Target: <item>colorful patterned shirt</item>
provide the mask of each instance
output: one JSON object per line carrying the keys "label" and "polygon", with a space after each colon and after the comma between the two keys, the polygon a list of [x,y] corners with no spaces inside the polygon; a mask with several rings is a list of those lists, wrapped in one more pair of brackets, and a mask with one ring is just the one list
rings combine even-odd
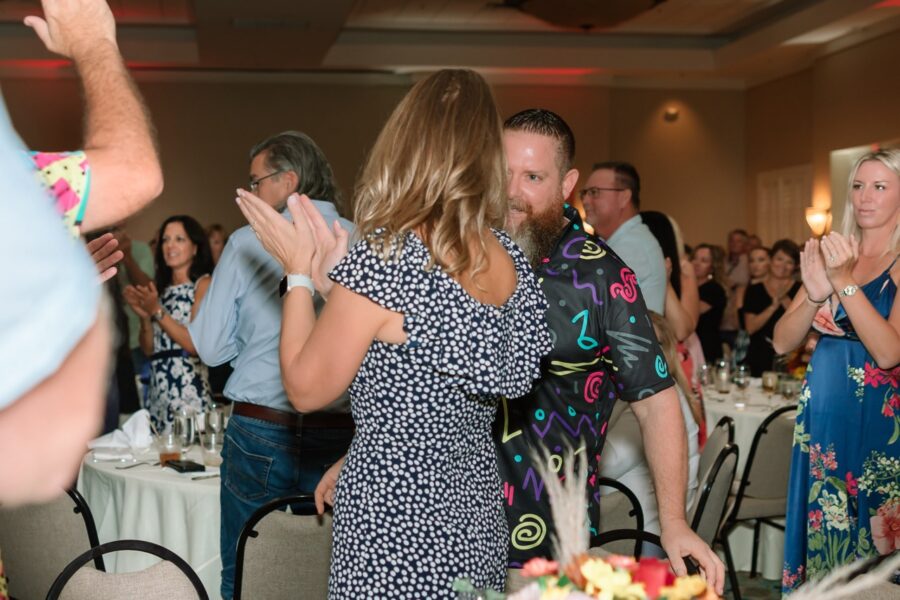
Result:
{"label": "colorful patterned shirt", "polygon": [[578,211],[566,204],[564,213],[570,222],[549,259],[545,257],[537,275],[549,304],[547,315],[554,347],[542,361],[542,376],[525,398],[503,400],[495,425],[495,438],[510,536],[509,566],[518,567],[534,556],[550,557],[553,529],[550,507],[540,476],[533,465],[535,451],[549,453],[551,466],[559,473],[567,447],[587,452],[589,469],[588,482],[590,533],[598,534],[599,495],[596,483],[597,465],[606,435],[607,422],[617,399],[633,401],[648,397],[673,385],[633,271],[600,239],[585,232]]}
{"label": "colorful patterned shirt", "polygon": [[91,172],[85,151],[73,152],[30,152],[30,157],[37,171],[39,183],[52,194],[55,201],[55,207],[71,234],[76,237],[80,235],[80,227],[83,220],[88,201],[91,181]]}

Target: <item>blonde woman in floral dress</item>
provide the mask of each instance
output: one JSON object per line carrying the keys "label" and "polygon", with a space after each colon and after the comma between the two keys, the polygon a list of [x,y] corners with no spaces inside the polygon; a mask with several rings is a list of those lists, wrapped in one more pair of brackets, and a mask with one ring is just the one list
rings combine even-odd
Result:
{"label": "blonde woman in floral dress", "polygon": [[895,301],[900,273],[900,151],[879,151],[862,156],[852,171],[842,233],[832,233],[820,240],[808,240],[801,258],[803,286],[775,330],[774,349],[781,354],[801,344],[811,324],[822,334],[809,365],[801,395],[795,431],[787,513],[783,593],[789,594],[808,579],[816,579],[837,567],[860,558],[893,552],[900,547],[900,309]]}

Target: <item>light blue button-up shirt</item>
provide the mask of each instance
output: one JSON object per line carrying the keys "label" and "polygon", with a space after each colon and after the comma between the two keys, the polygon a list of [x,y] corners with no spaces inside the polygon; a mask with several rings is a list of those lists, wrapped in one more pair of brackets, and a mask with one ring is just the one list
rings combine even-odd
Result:
{"label": "light blue button-up shirt", "polygon": [[636,215],[623,223],[606,241],[612,249],[634,272],[647,308],[664,316],[667,281],[664,255],[657,240],[648,227],[644,224],[640,215]]}
{"label": "light blue button-up shirt", "polygon": [[9,222],[0,238],[0,361],[3,375],[0,379],[0,410],[10,404],[55,372],[97,319],[101,290],[96,268],[79,240],[74,239],[64,226],[61,217],[53,208],[54,201],[39,185],[25,149],[10,121],[3,100],[0,96],[0,212]]}
{"label": "light blue button-up shirt", "polygon": [[[215,367],[229,361],[234,370],[224,389],[224,395],[233,400],[261,405],[280,410],[294,411],[283,388],[279,359],[279,345],[282,316],[282,300],[279,295],[279,284],[285,273],[278,262],[268,254],[248,225],[237,230],[230,236],[213,274],[212,281],[193,321],[188,328],[202,362]],[[332,203],[313,200],[314,204],[330,227],[336,219],[351,235],[355,228],[352,223],[340,217]],[[339,400],[326,410],[346,411],[346,403]],[[290,220],[290,214],[286,209],[282,214]],[[317,308],[322,302],[317,294]]]}

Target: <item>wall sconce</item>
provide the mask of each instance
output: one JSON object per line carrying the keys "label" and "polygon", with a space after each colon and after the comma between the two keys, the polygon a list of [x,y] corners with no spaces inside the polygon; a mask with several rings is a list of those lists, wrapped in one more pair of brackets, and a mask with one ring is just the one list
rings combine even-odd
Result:
{"label": "wall sconce", "polygon": [[675,107],[669,107],[665,109],[663,116],[664,120],[669,123],[677,121],[679,117],[679,109]]}
{"label": "wall sconce", "polygon": [[832,220],[832,216],[829,209],[812,207],[805,209],[805,218],[813,234],[817,238],[821,238],[830,228]]}

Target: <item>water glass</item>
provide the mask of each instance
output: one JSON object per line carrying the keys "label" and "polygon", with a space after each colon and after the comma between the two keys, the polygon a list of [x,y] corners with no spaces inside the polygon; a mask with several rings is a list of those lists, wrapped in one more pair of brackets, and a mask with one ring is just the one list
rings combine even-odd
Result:
{"label": "water glass", "polygon": [[193,446],[196,431],[195,428],[195,411],[187,408],[183,408],[176,413],[173,423],[172,432],[179,437],[184,452],[186,452]]}
{"label": "water glass", "polygon": [[201,448],[204,466],[219,466],[222,462],[222,458],[221,454],[224,443],[224,434],[215,432],[208,431],[200,436]]}
{"label": "water glass", "polygon": [[730,369],[728,363],[724,360],[719,360],[716,369],[716,375],[715,388],[718,393],[726,393],[730,392],[731,384]]}

